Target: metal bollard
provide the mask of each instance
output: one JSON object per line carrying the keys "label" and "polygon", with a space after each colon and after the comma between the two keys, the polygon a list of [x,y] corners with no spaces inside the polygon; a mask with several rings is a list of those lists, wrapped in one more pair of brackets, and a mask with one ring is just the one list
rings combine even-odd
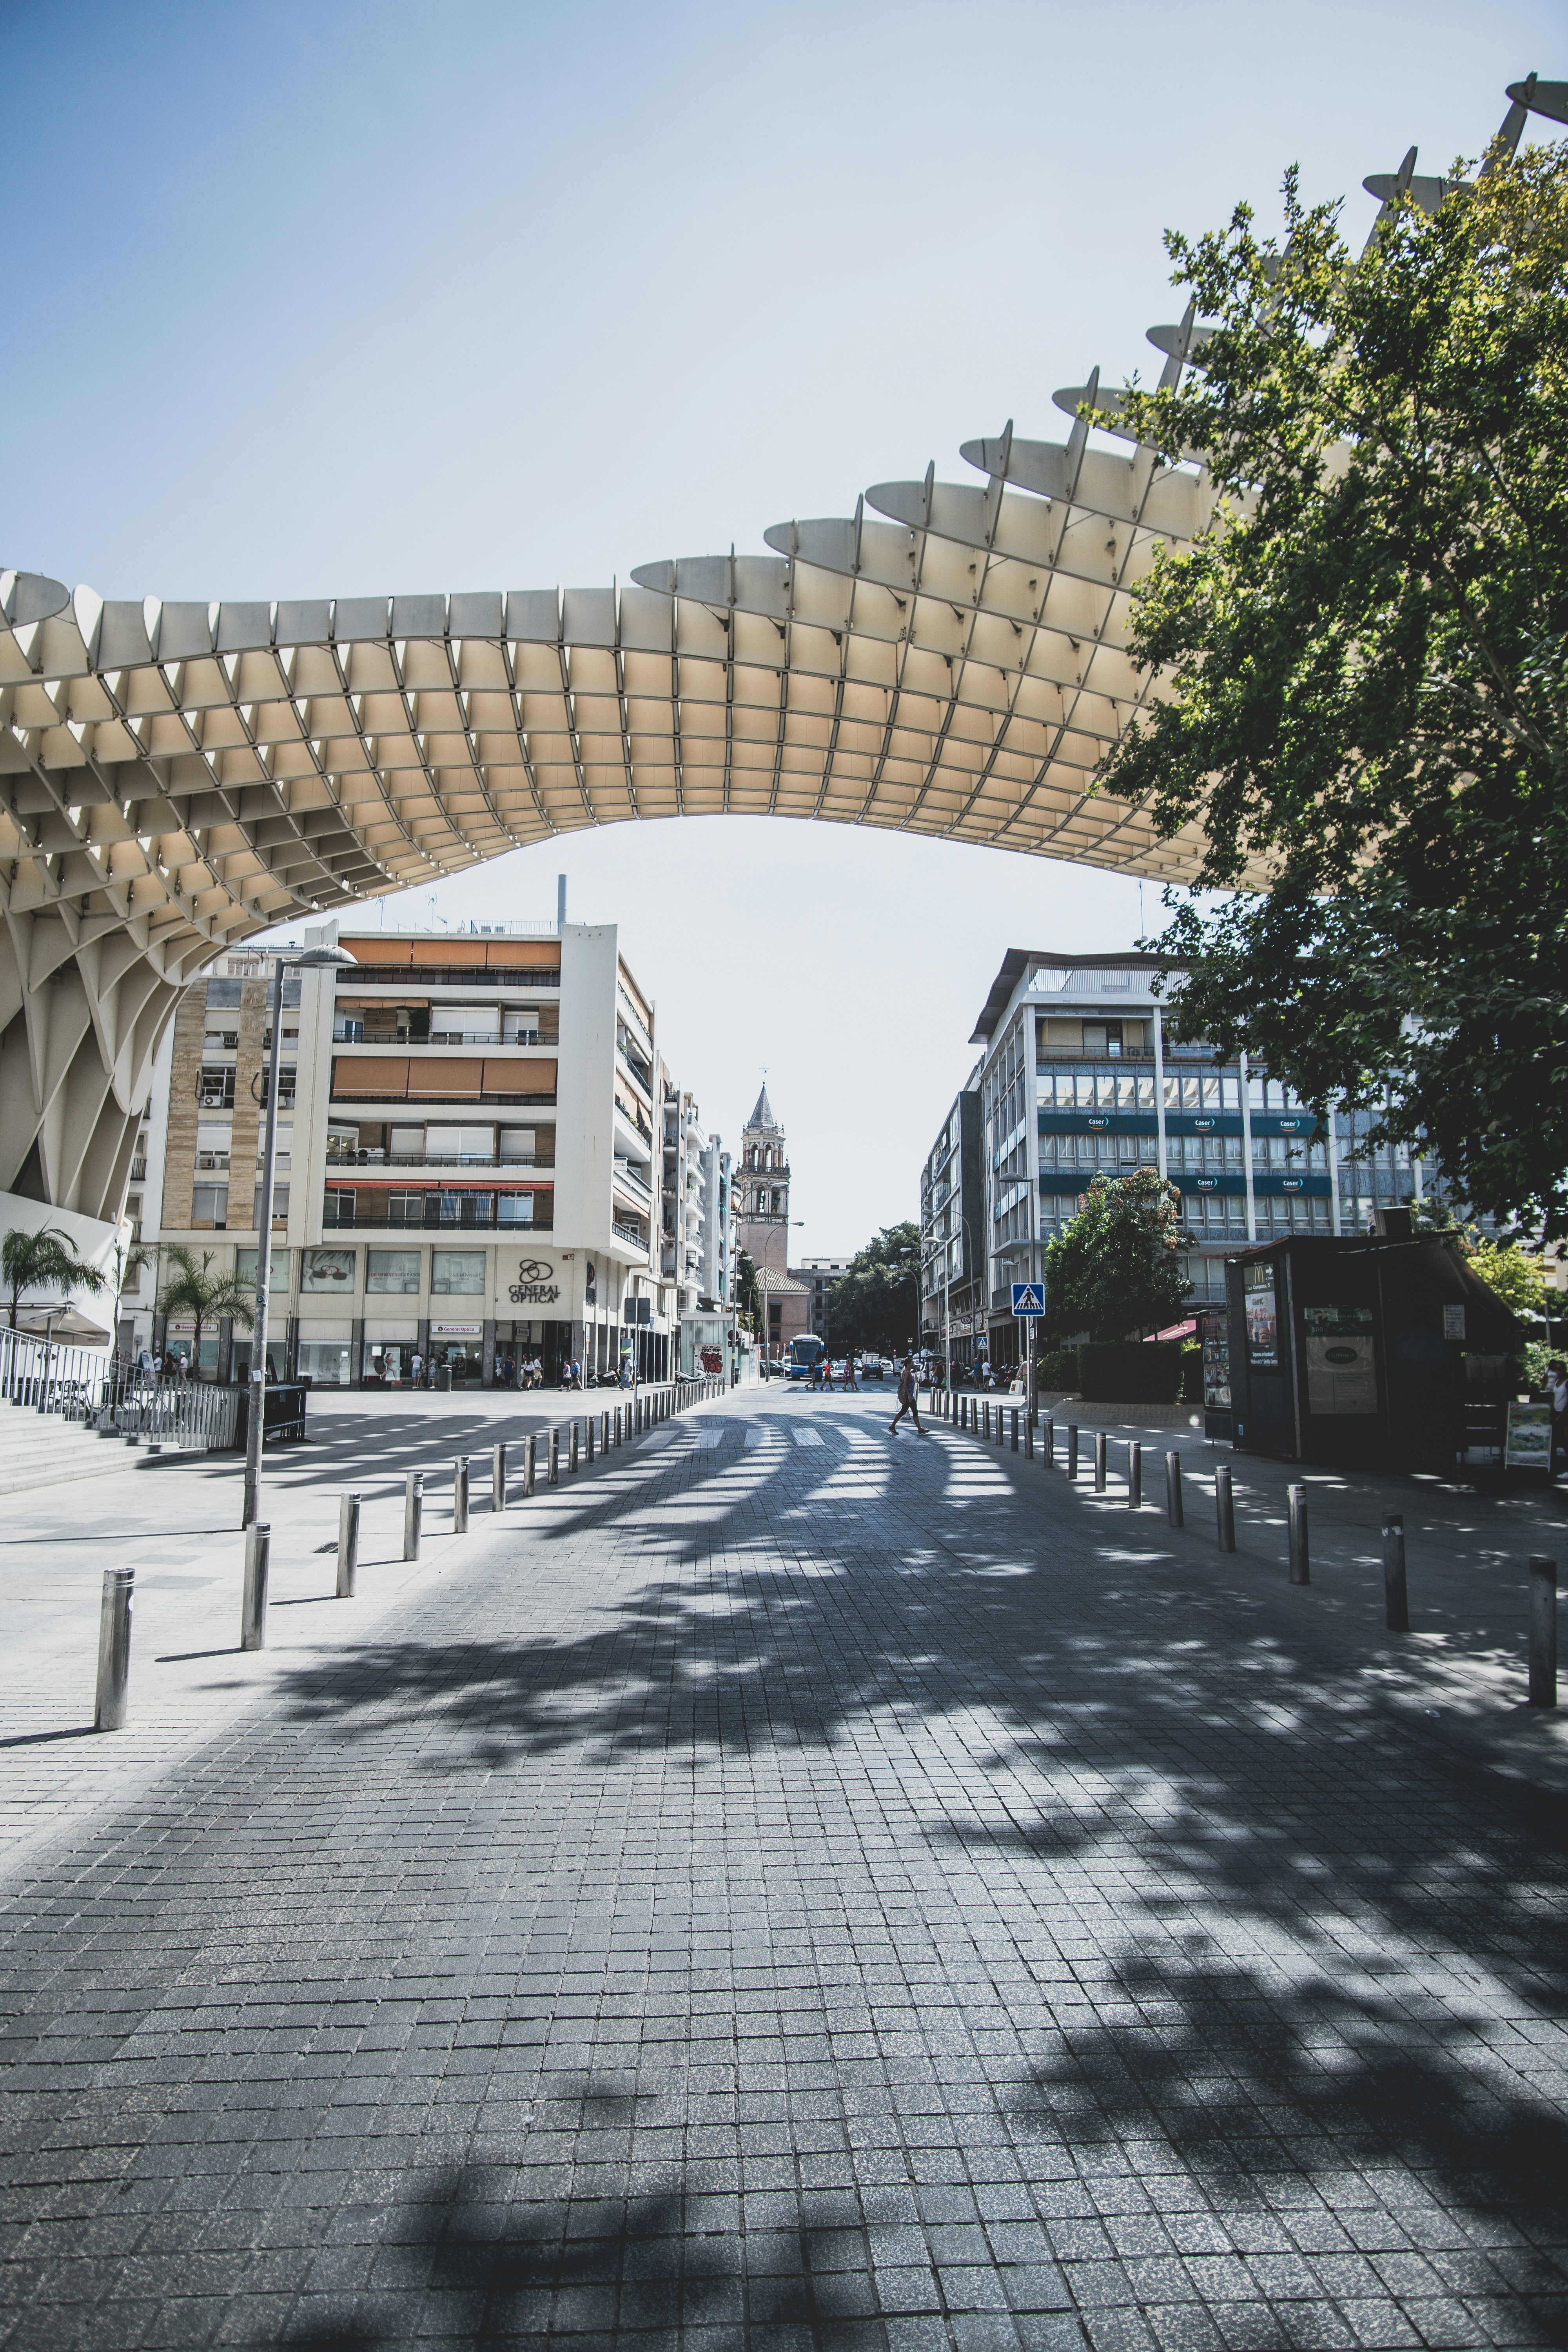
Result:
{"label": "metal bollard", "polygon": [[351,1492],[341,1497],[337,1555],[336,1598],[354,1598],[360,1538],[361,1496],[358,1492]]}
{"label": "metal bollard", "polygon": [[1235,1553],[1236,1545],[1232,1474],[1228,1465],[1216,1465],[1215,1475],[1217,1547],[1221,1553]]}
{"label": "metal bollard", "polygon": [[1047,1416],[1044,1423],[1044,1450],[1047,1465],[1054,1468],[1055,1465],[1054,1443],[1055,1439],[1055,1427],[1054,1419]]}
{"label": "metal bollard", "polygon": [[1166,1494],[1168,1523],[1172,1528],[1180,1528],[1184,1525],[1184,1505],[1179,1452],[1168,1450],[1165,1456],[1166,1475]]}
{"label": "metal bollard", "polygon": [[94,1727],[96,1731],[114,1731],[124,1727],[128,1711],[128,1693],[134,1569],[129,1567],[106,1570],[103,1576]]}
{"label": "metal bollard", "polygon": [[1107,1477],[1107,1433],[1102,1430],[1095,1433],[1095,1453],[1094,1492],[1102,1495],[1106,1492]]}
{"label": "metal bollard", "polygon": [[1556,1561],[1547,1556],[1531,1556],[1528,1562],[1530,1603],[1529,1705],[1553,1708],[1557,1703]]}
{"label": "metal bollard", "polygon": [[1403,1514],[1384,1514],[1383,1524],[1383,1560],[1385,1599],[1385,1622],[1387,1630],[1401,1633],[1409,1632],[1408,1604],[1405,1551],[1405,1535]]}
{"label": "metal bollard", "polygon": [[1288,1488],[1289,1583],[1306,1586],[1310,1583],[1307,1499],[1307,1490],[1303,1485],[1291,1485]]}
{"label": "metal bollard", "polygon": [[468,1522],[468,1473],[469,1456],[456,1457],[454,1465],[453,1511],[453,1533],[467,1533]]}
{"label": "metal bollard", "polygon": [[999,1450],[1003,1449],[1006,1443],[1006,1410],[998,1402],[995,1412],[995,1442]]}
{"label": "metal bollard", "polygon": [[503,1512],[507,1506],[507,1477],[506,1447],[504,1444],[498,1444],[492,1447],[491,1496],[491,1512]]}
{"label": "metal bollard", "polygon": [[1128,1506],[1134,1510],[1142,1509],[1142,1442],[1134,1441],[1129,1444],[1128,1477]]}
{"label": "metal bollard", "polygon": [[264,1646],[269,1559],[270,1523],[255,1523],[247,1530],[242,1606],[241,1649],[246,1652],[258,1651]]}
{"label": "metal bollard", "polygon": [[610,1414],[608,1409],[604,1409],[601,1418],[600,1446],[601,1453],[606,1454],[610,1449]]}
{"label": "metal bollard", "polygon": [[1016,1454],[1019,1451],[1020,1433],[1020,1411],[1016,1407],[1010,1410],[1010,1451]]}
{"label": "metal bollard", "polygon": [[557,1486],[560,1478],[559,1429],[553,1426],[549,1433],[546,1478],[549,1486]]}
{"label": "metal bollard", "polygon": [[593,1415],[586,1415],[584,1422],[584,1456],[585,1462],[591,1465],[595,1457],[596,1417]]}
{"label": "metal bollard", "polygon": [[405,1486],[404,1528],[404,1557],[405,1560],[419,1559],[423,1496],[423,1473],[411,1471],[405,1475]]}
{"label": "metal bollard", "polygon": [[614,1444],[618,1450],[623,1441],[622,1418],[622,1409],[618,1404],[614,1411]]}
{"label": "metal bollard", "polygon": [[1033,1422],[1026,1414],[1025,1424],[1025,1449],[1026,1458],[1033,1460],[1035,1453],[1035,1433]]}
{"label": "metal bollard", "polygon": [[524,1442],[524,1454],[522,1481],[522,1493],[525,1499],[532,1496],[535,1493],[537,1437],[535,1433],[529,1433]]}
{"label": "metal bollard", "polygon": [[578,1468],[579,1459],[579,1423],[574,1417],[569,1424],[568,1442],[568,1461],[567,1465],[569,1474],[574,1474]]}
{"label": "metal bollard", "polygon": [[1078,1473],[1079,1438],[1079,1434],[1078,1425],[1069,1423],[1068,1433],[1067,1473],[1069,1482],[1076,1482]]}

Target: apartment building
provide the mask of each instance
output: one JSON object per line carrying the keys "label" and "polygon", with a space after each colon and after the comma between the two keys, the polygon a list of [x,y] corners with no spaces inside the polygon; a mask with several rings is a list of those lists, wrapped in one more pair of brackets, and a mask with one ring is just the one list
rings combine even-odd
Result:
{"label": "apartment building", "polygon": [[701,1298],[717,1307],[733,1306],[732,1165],[731,1154],[723,1150],[719,1134],[709,1135],[701,1161],[702,1244]]}
{"label": "apartment building", "polygon": [[805,1256],[788,1271],[810,1293],[809,1329],[825,1342],[831,1353],[837,1345],[832,1326],[830,1297],[833,1285],[848,1272],[852,1260],[847,1257]]}
{"label": "apartment building", "polygon": [[[491,1382],[525,1354],[538,1354],[551,1377],[571,1358],[605,1375],[629,1355],[642,1378],[669,1374],[690,1230],[683,1153],[668,1162],[667,1109],[680,1099],[659,1057],[655,1012],[618,949],[616,926],[561,925],[548,930],[345,931],[338,944],[352,962],[286,973],[274,1221],[271,1352],[278,1368],[333,1385],[404,1385],[416,1353],[446,1381]],[[139,1165],[142,1235],[185,1244],[254,1279],[269,1024],[269,959],[237,950],[185,992],[160,1058]],[[221,1376],[248,1364],[244,1333],[204,1335],[203,1365]],[[151,1281],[134,1301],[134,1341],[179,1348],[185,1334],[154,1328]],[[334,939],[331,925],[306,933],[306,945]],[[672,1224],[681,1236],[673,1265],[665,1240]]]}
{"label": "apartment building", "polygon": [[667,1281],[674,1286],[677,1320],[694,1315],[702,1293],[704,1215],[703,1163],[707,1143],[695,1097],[666,1078],[663,1088],[663,1188],[661,1201],[661,1268]]}
{"label": "apartment building", "polygon": [[1010,1313],[1011,1284],[1043,1276],[1045,1246],[1076,1213],[1095,1171],[1114,1175],[1142,1164],[1156,1167],[1180,1189],[1186,1243],[1183,1264],[1198,1306],[1223,1298],[1225,1255],[1247,1242],[1292,1233],[1337,1234],[1370,1224],[1373,1206],[1405,1204],[1422,1192],[1424,1170],[1401,1150],[1352,1161],[1370,1125],[1366,1115],[1334,1112],[1323,1132],[1306,1104],[1244,1055],[1227,1062],[1205,1043],[1176,1044],[1151,986],[1162,964],[1145,953],[1073,957],[1015,949],[1005,957],[971,1040],[984,1049],[964,1089],[977,1097],[984,1192],[984,1285],[991,1361],[1016,1360],[1018,1333]]}
{"label": "apartment building", "polygon": [[983,1171],[981,1095],[971,1087],[956,1096],[923,1166],[921,1180],[921,1344],[965,1370],[984,1353],[988,1341],[990,1301],[987,1276],[985,1188]]}

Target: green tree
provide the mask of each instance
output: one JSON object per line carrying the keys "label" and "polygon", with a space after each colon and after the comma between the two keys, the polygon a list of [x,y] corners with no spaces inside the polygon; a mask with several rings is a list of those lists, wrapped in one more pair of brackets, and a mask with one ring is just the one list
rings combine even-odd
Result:
{"label": "green tree", "polygon": [[862,1349],[879,1353],[904,1353],[915,1343],[919,1326],[919,1224],[907,1221],[880,1230],[877,1237],[855,1255],[847,1273],[830,1286],[828,1304],[835,1347],[841,1349]]}
{"label": "green tree", "polygon": [[1051,1334],[1061,1340],[1085,1329],[1095,1341],[1141,1338],[1181,1316],[1189,1290],[1180,1265],[1180,1196],[1175,1187],[1152,1169],[1140,1168],[1122,1179],[1094,1176],[1083,1209],[1048,1245],[1046,1261],[1046,1319]]}
{"label": "green tree", "polygon": [[162,1317],[189,1317],[194,1324],[191,1368],[194,1376],[199,1376],[202,1335],[207,1326],[229,1316],[247,1331],[255,1323],[251,1292],[232,1269],[211,1270],[216,1252],[203,1251],[199,1265],[193,1252],[184,1244],[170,1244],[165,1254],[173,1272],[157,1303]]}
{"label": "green tree", "polygon": [[749,1253],[742,1249],[737,1251],[734,1276],[734,1294],[738,1320],[742,1327],[755,1333],[762,1329],[763,1321],[757,1292],[755,1263]]}
{"label": "green tree", "polygon": [[1151,794],[1162,838],[1200,824],[1208,842],[1199,877],[1158,944],[1192,969],[1174,1003],[1180,1034],[1247,1050],[1321,1110],[1336,1095],[1375,1113],[1373,1140],[1424,1144],[1471,1211],[1568,1231],[1568,145],[1496,153],[1475,187],[1454,181],[1431,216],[1403,200],[1353,259],[1331,204],[1307,208],[1288,175],[1284,246],[1259,237],[1244,205],[1222,233],[1167,239],[1176,278],[1213,331],[1175,388],[1123,394],[1121,420],[1169,462],[1201,457],[1218,499],[1210,529],[1179,553],[1161,546],[1133,594],[1131,651],[1158,678],[1157,694],[1100,768],[1100,788],[1134,801]]}
{"label": "green tree", "polygon": [[1493,1290],[1507,1307],[1526,1325],[1545,1315],[1548,1291],[1547,1276],[1540,1259],[1526,1255],[1515,1242],[1470,1237],[1467,1254],[1471,1269]]}
{"label": "green tree", "polygon": [[80,1256],[74,1243],[62,1229],[46,1224],[33,1231],[10,1230],[0,1243],[0,1273],[10,1293],[9,1323],[16,1328],[22,1292],[34,1289],[58,1289],[67,1299],[75,1289],[95,1294],[104,1289],[106,1276]]}

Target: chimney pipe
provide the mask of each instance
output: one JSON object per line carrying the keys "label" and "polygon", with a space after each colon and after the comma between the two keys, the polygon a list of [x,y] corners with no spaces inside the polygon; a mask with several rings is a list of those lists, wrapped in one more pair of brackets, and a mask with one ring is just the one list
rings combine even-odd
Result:
{"label": "chimney pipe", "polygon": [[557,908],[557,924],[558,935],[563,931],[566,920],[567,878],[563,873],[558,876]]}

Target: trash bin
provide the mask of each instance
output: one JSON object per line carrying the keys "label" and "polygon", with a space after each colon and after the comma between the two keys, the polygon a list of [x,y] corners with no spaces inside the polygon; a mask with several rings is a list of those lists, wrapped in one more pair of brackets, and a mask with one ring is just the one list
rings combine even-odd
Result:
{"label": "trash bin", "polygon": [[449,1365],[441,1365],[435,1370],[434,1385],[437,1391],[450,1391],[452,1387],[452,1371]]}

